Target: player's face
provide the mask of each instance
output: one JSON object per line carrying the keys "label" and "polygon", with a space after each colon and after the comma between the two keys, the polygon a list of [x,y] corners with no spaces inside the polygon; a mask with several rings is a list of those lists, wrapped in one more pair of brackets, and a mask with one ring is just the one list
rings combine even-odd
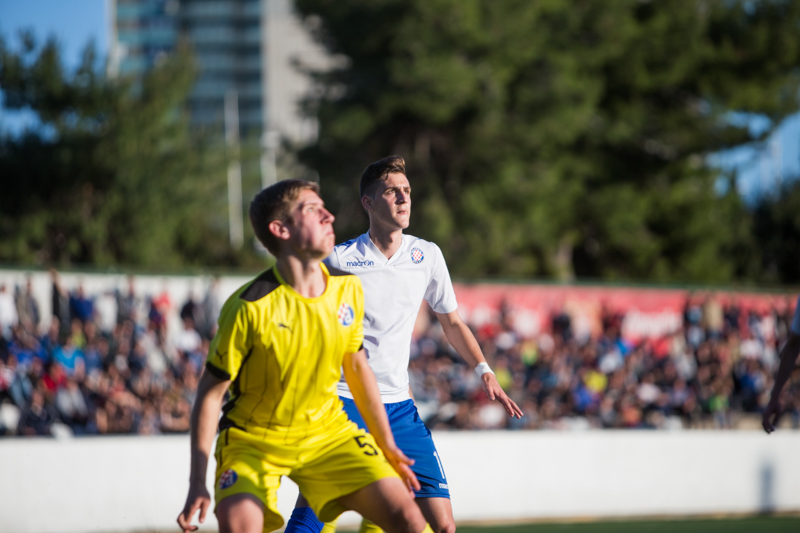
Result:
{"label": "player's face", "polygon": [[409,226],[410,220],[411,200],[410,196],[411,188],[407,177],[401,173],[391,173],[380,183],[372,201],[373,212],[380,222],[403,230]]}
{"label": "player's face", "polygon": [[324,206],[324,201],[312,190],[302,190],[291,211],[290,221],[286,224],[290,231],[290,242],[295,249],[315,258],[322,259],[328,256],[332,252],[335,242],[335,236],[332,224],[335,218]]}

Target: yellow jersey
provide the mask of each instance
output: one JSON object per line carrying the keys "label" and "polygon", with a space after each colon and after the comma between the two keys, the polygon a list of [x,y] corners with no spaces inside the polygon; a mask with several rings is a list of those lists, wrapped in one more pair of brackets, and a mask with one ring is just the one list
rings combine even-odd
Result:
{"label": "yellow jersey", "polygon": [[224,405],[219,430],[234,427],[265,439],[277,439],[285,443],[318,435],[347,421],[336,390],[344,354],[357,352],[362,347],[364,310],[362,285],[357,277],[321,264],[326,280],[326,290],[317,298],[304,298],[284,281],[275,267],[266,271],[234,293],[225,303],[220,314],[218,331],[210,346],[206,369],[219,379],[231,380],[229,401]]}

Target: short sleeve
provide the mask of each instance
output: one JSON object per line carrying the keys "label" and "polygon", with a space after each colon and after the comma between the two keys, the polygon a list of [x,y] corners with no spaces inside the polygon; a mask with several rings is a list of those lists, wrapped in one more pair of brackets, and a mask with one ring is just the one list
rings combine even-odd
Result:
{"label": "short sleeve", "polygon": [[218,323],[219,327],[217,332],[210,345],[206,366],[209,373],[222,380],[234,380],[238,374],[243,361],[251,350],[253,322],[248,305],[235,295],[235,301],[226,303],[221,312]]}
{"label": "short sleeve", "polygon": [[354,320],[352,326],[350,339],[345,351],[348,353],[353,353],[357,352],[363,347],[364,333],[364,303],[363,288],[361,282],[356,276],[352,276],[354,283],[354,304]]}
{"label": "short sleeve", "polygon": [[449,313],[455,311],[458,307],[456,298],[447,266],[442,253],[438,246],[434,245],[434,263],[432,267],[431,276],[424,297],[435,313]]}
{"label": "short sleeve", "polygon": [[791,326],[791,332],[795,334],[800,336],[800,297],[798,297]]}

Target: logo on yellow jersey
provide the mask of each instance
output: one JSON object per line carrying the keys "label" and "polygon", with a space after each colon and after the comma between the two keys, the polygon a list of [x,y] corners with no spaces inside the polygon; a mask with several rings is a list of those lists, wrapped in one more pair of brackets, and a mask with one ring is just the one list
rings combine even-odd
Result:
{"label": "logo on yellow jersey", "polygon": [[340,324],[344,326],[348,326],[352,324],[354,320],[354,312],[351,306],[346,303],[342,303],[339,308],[337,317]]}

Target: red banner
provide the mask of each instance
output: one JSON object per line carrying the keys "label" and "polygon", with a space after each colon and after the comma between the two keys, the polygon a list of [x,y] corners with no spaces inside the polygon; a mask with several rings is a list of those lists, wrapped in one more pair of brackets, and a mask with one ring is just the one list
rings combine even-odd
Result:
{"label": "red banner", "polygon": [[454,284],[459,304],[459,313],[468,323],[478,326],[499,320],[502,308],[506,310],[515,331],[525,337],[532,337],[549,330],[554,315],[564,312],[570,317],[572,329],[576,336],[598,336],[602,330],[601,320],[604,313],[623,316],[622,333],[625,338],[634,341],[645,338],[656,338],[673,333],[682,326],[684,309],[688,305],[711,306],[720,311],[732,303],[738,305],[742,315],[752,310],[761,315],[773,309],[780,312],[793,307],[798,294],[753,293],[728,291],[591,286],[488,284]]}

